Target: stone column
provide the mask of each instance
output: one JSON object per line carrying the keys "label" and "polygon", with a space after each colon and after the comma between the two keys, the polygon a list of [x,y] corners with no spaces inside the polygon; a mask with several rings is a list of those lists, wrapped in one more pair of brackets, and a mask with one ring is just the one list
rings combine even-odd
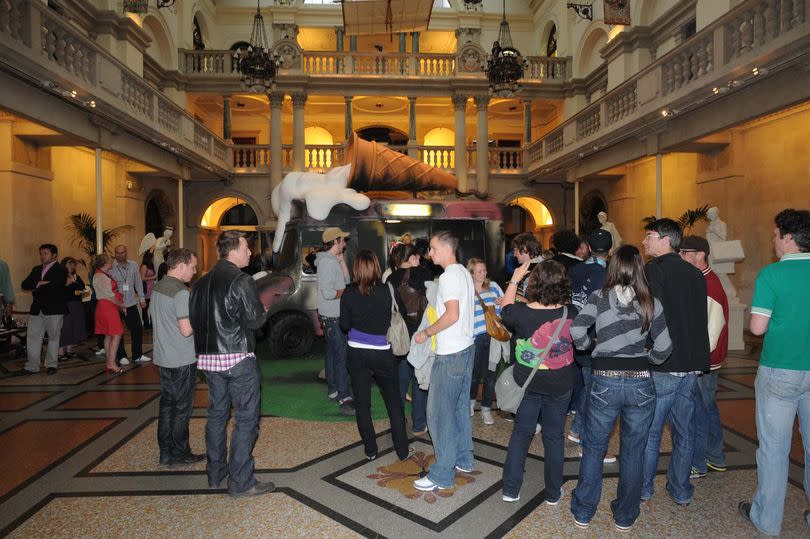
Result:
{"label": "stone column", "polygon": [[416,137],[416,96],[408,96],[409,104],[409,131],[408,150],[408,155],[413,158],[418,159],[418,147]]}
{"label": "stone column", "polygon": [[532,142],[532,124],[531,109],[532,103],[530,99],[524,101],[524,144],[527,145]]}
{"label": "stone column", "polygon": [[[353,35],[349,37],[349,52],[357,52],[357,36]],[[350,73],[354,73],[354,65],[355,67],[354,57],[352,56],[350,60],[349,65]]]}
{"label": "stone column", "polygon": [[656,156],[656,218],[662,218],[662,181],[663,183],[662,174],[662,157],[663,157],[661,153],[657,153]]}
{"label": "stone column", "polygon": [[102,148],[98,146],[95,150],[95,165],[96,187],[96,254],[103,254],[103,200],[102,177]]}
{"label": "stone column", "polygon": [[223,96],[223,139],[228,140],[232,139],[231,132],[231,96]]}
{"label": "stone column", "polygon": [[178,185],[178,189],[177,193],[178,199],[177,234],[177,244],[179,248],[185,247],[184,242],[185,223],[184,216],[184,180],[182,177],[177,179]]}
{"label": "stone column", "polygon": [[353,131],[352,120],[352,104],[353,96],[345,96],[345,118],[344,122],[345,128],[345,140],[348,141],[351,137]]}
{"label": "stone column", "polygon": [[574,230],[579,236],[580,232],[580,181],[578,180],[574,182]]}
{"label": "stone column", "polygon": [[468,99],[467,95],[454,95],[451,99],[455,112],[455,172],[458,182],[458,189],[463,192],[466,192],[468,188],[467,173],[466,128],[466,107]]}
{"label": "stone column", "polygon": [[282,132],[281,109],[284,99],[284,93],[269,93],[268,98],[270,105],[270,158],[271,180],[271,191],[282,182],[282,170],[283,166],[282,159]]}
{"label": "stone column", "polygon": [[341,53],[344,49],[344,39],[345,33],[344,29],[341,25],[340,27],[335,27],[336,41],[336,50]]}
{"label": "stone column", "polygon": [[298,92],[291,95],[293,106],[293,170],[297,171],[301,171],[305,170],[305,147],[304,124],[304,108],[308,95],[302,92]]}
{"label": "stone column", "polygon": [[477,166],[476,170],[477,178],[477,190],[481,193],[488,193],[488,187],[489,158],[488,135],[488,110],[489,96],[485,95],[474,97],[477,110],[477,131],[476,135],[477,139],[476,151],[477,155]]}

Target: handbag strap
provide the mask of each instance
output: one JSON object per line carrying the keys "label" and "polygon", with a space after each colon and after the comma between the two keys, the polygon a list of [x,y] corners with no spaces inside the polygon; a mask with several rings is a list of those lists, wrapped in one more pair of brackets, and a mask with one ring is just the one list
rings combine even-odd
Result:
{"label": "handbag strap", "polygon": [[541,353],[535,366],[523,385],[521,390],[525,391],[545,358],[554,344],[555,344],[558,339],[564,325],[567,319],[567,306],[563,306],[563,312],[559,322],[552,336],[546,349]]}
{"label": "handbag strap", "polygon": [[394,294],[394,289],[391,283],[389,281],[387,284],[391,295],[392,303],[392,307],[391,312],[393,313],[397,313],[399,312]]}
{"label": "handbag strap", "polygon": [[481,305],[482,310],[485,312],[487,311],[487,306],[483,299],[478,292],[479,291],[475,291],[475,294],[477,298]]}

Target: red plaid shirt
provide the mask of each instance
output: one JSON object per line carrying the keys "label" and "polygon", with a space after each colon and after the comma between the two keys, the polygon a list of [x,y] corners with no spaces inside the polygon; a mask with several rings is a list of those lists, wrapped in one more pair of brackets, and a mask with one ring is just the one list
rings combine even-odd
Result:
{"label": "red plaid shirt", "polygon": [[198,362],[197,369],[208,371],[225,371],[234,367],[245,359],[256,356],[252,353],[240,353],[212,354],[205,354],[197,355]]}

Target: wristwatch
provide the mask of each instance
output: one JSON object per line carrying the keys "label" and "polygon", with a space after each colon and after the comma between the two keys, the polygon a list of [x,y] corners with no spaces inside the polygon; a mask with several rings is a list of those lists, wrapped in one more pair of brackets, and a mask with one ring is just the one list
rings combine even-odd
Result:
{"label": "wristwatch", "polygon": [[519,286],[519,282],[513,280],[509,280],[508,283],[509,284],[514,284],[515,286]]}

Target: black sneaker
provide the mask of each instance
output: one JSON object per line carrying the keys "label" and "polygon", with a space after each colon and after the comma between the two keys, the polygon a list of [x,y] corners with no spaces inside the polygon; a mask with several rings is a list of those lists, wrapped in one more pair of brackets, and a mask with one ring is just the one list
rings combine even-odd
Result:
{"label": "black sneaker", "polygon": [[55,367],[48,367],[46,372],[47,372],[48,375],[53,375],[57,373],[57,368]]}
{"label": "black sneaker", "polygon": [[200,462],[206,459],[206,454],[198,454],[190,453],[183,457],[170,459],[169,464],[171,466],[183,466]]}
{"label": "black sneaker", "polygon": [[352,416],[356,415],[356,411],[353,405],[353,401],[351,398],[347,398],[340,401],[339,406],[339,414],[346,416]]}
{"label": "black sneaker", "polygon": [[750,511],[752,506],[751,502],[741,501],[738,505],[738,511],[747,521],[753,525],[750,516]]}

